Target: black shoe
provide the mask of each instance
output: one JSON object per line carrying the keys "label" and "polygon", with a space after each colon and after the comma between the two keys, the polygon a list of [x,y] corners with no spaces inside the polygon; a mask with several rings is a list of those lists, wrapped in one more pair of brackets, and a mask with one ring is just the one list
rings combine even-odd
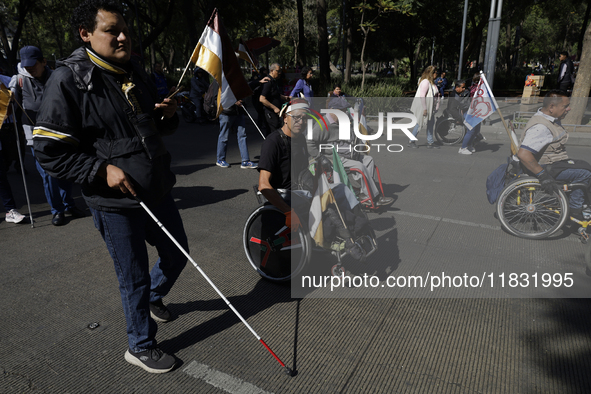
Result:
{"label": "black shoe", "polygon": [[158,322],[164,323],[173,320],[173,317],[169,310],[164,305],[161,299],[153,303],[150,303],[149,307],[150,309],[150,314],[153,319]]}
{"label": "black shoe", "polygon": [[164,373],[168,372],[174,368],[176,361],[174,357],[167,354],[157,348],[135,353],[128,349],[125,354],[125,360],[131,364],[138,366],[150,373]]}
{"label": "black shoe", "polygon": [[69,216],[71,216],[75,218],[81,218],[86,217],[86,213],[82,210],[74,206],[65,210],[65,214]]}
{"label": "black shoe", "polygon": [[52,224],[55,226],[61,226],[65,224],[65,217],[63,212],[59,212],[53,215]]}
{"label": "black shoe", "polygon": [[380,196],[377,202],[377,205],[380,206],[386,206],[391,205],[394,201],[395,200],[391,197],[388,197]]}
{"label": "black shoe", "polygon": [[584,217],[582,211],[584,210],[581,208],[577,208],[573,209],[571,208],[569,213],[571,217],[572,217],[580,221],[584,221],[586,220]]}
{"label": "black shoe", "polygon": [[411,148],[417,149],[418,147],[417,142],[415,141],[411,141],[410,144]]}
{"label": "black shoe", "polygon": [[428,149],[440,149],[440,146],[433,143],[429,144],[427,146]]}

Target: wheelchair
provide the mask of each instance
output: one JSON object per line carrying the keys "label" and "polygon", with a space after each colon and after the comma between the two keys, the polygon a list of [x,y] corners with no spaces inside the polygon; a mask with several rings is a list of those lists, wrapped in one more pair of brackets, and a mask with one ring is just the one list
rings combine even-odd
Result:
{"label": "wheelchair", "polygon": [[[513,235],[528,239],[544,239],[551,236],[561,229],[569,218],[580,226],[578,232],[583,243],[587,243],[589,236],[587,232],[587,228],[591,222],[591,208],[587,207],[583,212],[585,219],[581,221],[569,216],[568,197],[573,190],[584,188],[587,205],[589,201],[589,191],[585,183],[574,183],[560,184],[560,188],[552,196],[543,191],[537,178],[529,176],[518,176],[509,182],[499,196],[496,205],[497,214],[503,228]],[[591,261],[591,252],[589,252],[589,261]]]}
{"label": "wheelchair", "polygon": [[438,118],[435,125],[434,132],[437,141],[444,145],[453,145],[462,141],[466,133],[465,126],[461,123],[460,123],[445,109],[442,116]]}
{"label": "wheelchair", "polygon": [[[365,190],[370,190],[369,181],[373,182],[373,180],[368,180],[363,171],[359,169],[350,167],[352,168],[346,168],[345,170],[348,176],[349,180],[360,203],[364,209],[371,210],[378,210],[384,207],[382,206],[378,206],[371,195],[367,196],[363,195],[361,191],[362,190],[361,185],[353,179],[352,175],[353,173],[360,174],[362,178],[362,181],[365,185]],[[382,196],[385,196],[383,188],[380,174],[379,169],[376,164],[375,168],[378,179],[378,185]]]}
{"label": "wheelchair", "polygon": [[[248,260],[253,269],[264,279],[274,282],[285,282],[298,275],[310,261],[313,253],[329,252],[337,258],[337,263],[331,267],[331,275],[340,276],[344,274],[343,259],[350,254],[349,250],[339,247],[328,249],[316,245],[315,241],[310,236],[307,213],[309,212],[311,199],[298,191],[291,192],[295,199],[299,199],[300,211],[306,211],[306,215],[299,215],[302,224],[296,232],[291,231],[285,224],[285,215],[277,208],[268,202],[258,190],[257,186],[253,187],[260,204],[249,216],[245,223],[243,231],[243,247]],[[357,250],[362,254],[363,261],[377,250],[377,243],[374,231],[370,227],[366,233],[354,239]],[[285,197],[291,193],[288,191],[279,189],[280,194]],[[336,245],[341,245],[337,240]],[[295,207],[296,213],[299,208]]]}

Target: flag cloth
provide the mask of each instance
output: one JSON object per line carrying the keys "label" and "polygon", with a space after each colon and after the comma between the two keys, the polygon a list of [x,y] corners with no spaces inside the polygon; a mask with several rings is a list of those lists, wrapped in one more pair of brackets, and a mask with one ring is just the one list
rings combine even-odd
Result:
{"label": "flag cloth", "polygon": [[481,75],[480,80],[477,86],[476,92],[473,97],[468,111],[466,114],[464,121],[464,125],[470,130],[471,130],[497,110],[493,94],[488,88],[488,84],[486,84],[484,75]]}
{"label": "flag cloth", "polygon": [[240,41],[237,52],[236,52],[239,58],[251,64],[257,72],[258,74],[258,61],[256,57],[252,53],[241,38]]}
{"label": "flag cloth", "polygon": [[322,173],[319,179],[317,189],[312,201],[309,214],[310,232],[311,237],[315,240],[316,244],[320,246],[324,246],[324,239],[322,221],[322,214],[326,209],[328,205],[336,201],[329,184],[325,173]]}
{"label": "flag cloth", "polygon": [[333,175],[335,183],[342,183],[346,186],[353,192],[352,186],[347,175],[336,149],[333,145]]}
{"label": "flag cloth", "polygon": [[3,123],[6,117],[8,112],[9,104],[12,94],[12,93],[4,84],[0,83],[0,125]]}
{"label": "flag cloth", "polygon": [[217,98],[218,108],[216,115],[216,119],[224,108],[228,108],[233,105],[239,100],[252,95],[252,91],[243,75],[239,65],[230,39],[227,34],[226,30],[216,7],[213,12],[191,57],[190,61],[207,72],[217,81],[219,86]]}
{"label": "flag cloth", "polygon": [[343,215],[346,211],[350,211],[359,203],[352,191],[336,180],[336,172],[335,175],[335,183],[329,184],[326,174],[322,173],[319,178],[316,192],[311,203],[309,215],[310,235],[315,241],[318,246],[327,248],[331,246],[325,244],[322,222],[323,213],[330,204],[335,204]]}

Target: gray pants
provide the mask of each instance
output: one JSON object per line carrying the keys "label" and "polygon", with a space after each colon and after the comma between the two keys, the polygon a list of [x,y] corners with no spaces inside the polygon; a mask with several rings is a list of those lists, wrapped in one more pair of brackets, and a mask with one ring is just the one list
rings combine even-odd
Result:
{"label": "gray pants", "polygon": [[[346,168],[353,168],[361,170],[367,179],[372,198],[375,198],[379,193],[378,189],[375,182],[376,178],[376,173],[375,164],[372,156],[368,155],[362,155],[362,162],[346,158],[340,157],[344,167]],[[368,196],[370,196],[360,173],[356,172],[352,172],[352,176],[355,181],[360,183],[362,192]]]}

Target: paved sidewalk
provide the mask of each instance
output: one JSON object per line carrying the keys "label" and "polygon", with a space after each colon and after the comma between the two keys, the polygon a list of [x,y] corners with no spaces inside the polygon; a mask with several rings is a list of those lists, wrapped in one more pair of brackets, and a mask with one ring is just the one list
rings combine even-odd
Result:
{"label": "paved sidewalk", "polygon": [[[180,366],[168,374],[151,375],[125,362],[123,357],[127,344],[124,319],[112,261],[90,217],[73,220],[61,227],[53,227],[39,177],[31,162],[26,163],[35,228],[27,224],[15,225],[0,219],[0,264],[3,270],[0,286],[3,313],[0,322],[0,393],[370,393],[591,393],[591,303],[589,299],[540,299],[499,297],[488,299],[358,298],[336,299],[310,298],[292,299],[289,288],[264,281],[250,268],[242,248],[242,227],[248,215],[257,205],[251,186],[257,182],[258,172],[241,168],[237,145],[230,137],[228,170],[215,166],[216,127],[182,124],[176,135],[166,138],[178,179],[174,192],[188,236],[192,256],[276,354],[298,373],[293,378],[285,375],[276,361],[228,309],[190,263],[165,301],[178,319],[159,326],[158,339],[162,348],[178,357]],[[574,237],[566,233],[551,241],[520,240],[501,231],[492,206],[484,201],[482,175],[502,161],[507,149],[506,136],[485,125],[485,136],[499,140],[474,156],[460,157],[455,146],[437,150],[417,149],[394,157],[390,166],[384,157],[378,157],[387,194],[397,196],[392,210],[369,216],[378,234],[382,259],[362,268],[383,278],[429,267],[445,272],[451,267],[489,271],[503,267],[533,270],[544,265],[575,272],[578,280],[586,280],[581,261],[584,249]],[[261,139],[255,129],[248,126],[250,158],[257,162]],[[12,171],[8,175],[19,204],[26,208],[20,175]]]}

